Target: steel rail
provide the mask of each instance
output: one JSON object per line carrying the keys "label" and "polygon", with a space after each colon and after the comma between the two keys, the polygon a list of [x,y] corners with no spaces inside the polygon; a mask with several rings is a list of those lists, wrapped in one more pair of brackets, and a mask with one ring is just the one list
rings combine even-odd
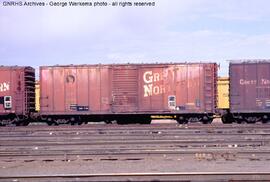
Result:
{"label": "steel rail", "polygon": [[53,152],[53,153],[33,154],[35,153],[27,154],[25,153],[20,155],[16,154],[0,154],[0,160],[31,160],[41,160],[45,159],[56,160],[65,158],[66,160],[71,159],[78,159],[78,155],[81,160],[86,159],[93,157],[109,157],[107,156],[114,157],[142,157],[147,156],[145,157],[154,156],[167,155],[171,156],[176,155],[179,157],[189,156],[200,158],[214,158],[218,157],[219,158],[223,156],[228,158],[232,157],[236,159],[240,159],[247,158],[251,160],[255,160],[265,158],[265,160],[270,160],[269,153],[270,155],[270,151],[242,151],[232,151],[234,150],[228,151],[222,151],[204,150],[206,151],[199,150],[189,151],[159,150],[144,150],[140,151],[125,151],[114,153],[116,152],[103,152],[101,151],[92,153],[90,152],[81,152],[67,153],[64,150],[63,153],[59,153]]}
{"label": "steel rail", "polygon": [[130,129],[134,128],[139,129],[146,129],[144,128],[153,129],[162,128],[167,129],[171,128],[184,129],[200,129],[204,128],[209,129],[225,129],[240,128],[244,129],[255,128],[270,128],[270,124],[232,124],[226,125],[222,124],[202,125],[193,124],[181,125],[168,123],[168,124],[164,123],[163,124],[145,125],[122,125],[110,124],[112,125],[104,124],[93,124],[74,126],[66,125],[54,126],[40,125],[22,126],[16,127],[12,126],[0,127],[0,131],[9,131],[16,130],[27,129],[31,130],[35,128],[39,129],[40,132],[44,129],[65,130],[70,129],[72,130],[77,129],[94,130],[99,128],[100,129]]}
{"label": "steel rail", "polygon": [[200,136],[208,135],[215,136],[215,135],[219,136],[226,135],[237,135],[235,136],[242,135],[270,135],[270,129],[269,131],[261,130],[255,131],[257,130],[249,131],[234,131],[226,132],[228,131],[223,132],[219,130],[217,131],[210,131],[212,132],[206,131],[196,131],[186,130],[185,132],[168,130],[164,130],[152,131],[148,130],[144,132],[139,131],[141,132],[131,131],[133,132],[126,131],[116,132],[112,132],[108,130],[105,130],[100,133],[98,131],[94,133],[78,131],[76,133],[76,131],[61,133],[53,131],[48,131],[45,133],[15,133],[8,132],[4,133],[4,132],[0,133],[1,139],[4,137],[12,138],[21,137],[53,137],[57,136],[59,137],[63,137],[67,135],[72,136],[81,136],[90,135],[94,137],[95,136],[105,136],[103,135],[110,136],[142,136],[142,134],[146,134],[149,136],[161,136],[166,134],[166,136],[177,135],[181,136],[182,135],[202,135]]}
{"label": "steel rail", "polygon": [[7,175],[2,175],[1,174],[0,179],[21,178],[68,178],[72,178],[79,177],[77,178],[90,177],[121,177],[138,176],[136,177],[145,176],[237,176],[241,175],[244,176],[265,175],[270,177],[270,172],[266,172],[262,171],[256,172],[252,171],[250,172],[160,172],[150,173],[152,172],[146,173],[97,173],[71,174],[60,174],[40,175],[13,175],[15,176]]}

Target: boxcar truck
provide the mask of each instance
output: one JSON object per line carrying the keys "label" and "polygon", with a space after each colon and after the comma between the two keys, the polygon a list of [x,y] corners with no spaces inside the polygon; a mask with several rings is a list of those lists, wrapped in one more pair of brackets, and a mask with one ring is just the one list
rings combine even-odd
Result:
{"label": "boxcar truck", "polygon": [[35,71],[32,67],[8,66],[0,66],[0,125],[9,125],[13,124],[18,125],[28,125],[30,114],[35,111]]}
{"label": "boxcar truck", "polygon": [[233,121],[240,123],[244,122],[248,123],[263,122],[268,122],[270,119],[270,60],[244,60],[242,61],[231,61],[229,66],[230,84],[230,114],[227,118],[227,123]]}

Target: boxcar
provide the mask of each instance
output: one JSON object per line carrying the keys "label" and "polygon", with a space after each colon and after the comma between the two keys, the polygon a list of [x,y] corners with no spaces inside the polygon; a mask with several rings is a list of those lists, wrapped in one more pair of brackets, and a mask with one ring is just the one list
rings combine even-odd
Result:
{"label": "boxcar", "polygon": [[244,122],[250,123],[254,123],[260,121],[265,122],[269,121],[270,117],[270,60],[245,60],[243,61],[232,61],[229,68],[230,80],[230,105],[231,119],[239,123]]}
{"label": "boxcar", "polygon": [[35,111],[35,70],[30,67],[24,67],[14,66],[10,67],[4,66],[0,66],[0,125],[15,124],[27,124],[29,118],[31,113]]}
{"label": "boxcar", "polygon": [[36,81],[35,86],[35,109],[38,113],[40,110],[40,88],[39,81]]}
{"label": "boxcar", "polygon": [[217,106],[218,109],[217,110],[216,116],[219,117],[220,117],[229,112],[229,77],[219,77],[218,79],[217,86],[218,84],[217,89],[218,93],[217,100],[218,101]]}
{"label": "boxcar", "polygon": [[225,109],[225,110],[229,109],[229,78],[227,77],[219,77],[218,80],[217,84],[218,86],[218,106],[217,104],[218,109]]}
{"label": "boxcar", "polygon": [[178,63],[176,64],[127,64],[105,65],[91,65],[47,66],[40,67],[40,112],[41,120],[45,120],[49,124],[72,123],[81,123],[84,121],[101,121],[110,122],[114,120],[121,124],[133,122],[140,123],[150,123],[153,115],[165,116],[170,116],[175,119],[180,123],[193,122],[211,123],[216,108],[217,82],[217,65],[214,63]]}

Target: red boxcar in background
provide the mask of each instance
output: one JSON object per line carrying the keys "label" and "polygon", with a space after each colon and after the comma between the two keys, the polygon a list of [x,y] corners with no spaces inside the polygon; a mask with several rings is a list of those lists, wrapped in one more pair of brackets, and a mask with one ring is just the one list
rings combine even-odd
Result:
{"label": "red boxcar in background", "polygon": [[244,122],[253,123],[259,121],[266,122],[270,120],[270,60],[245,60],[241,61],[231,61],[229,69],[230,79],[230,105],[231,119],[236,121],[239,123]]}
{"label": "red boxcar in background", "polygon": [[178,63],[176,64],[136,64],[102,65],[92,65],[46,66],[40,67],[40,85],[41,89],[40,106],[40,111],[41,119],[45,120],[50,124],[69,123],[81,122],[90,120],[93,121],[101,120],[109,122],[116,119],[118,123],[132,122],[145,123],[150,123],[152,115],[161,115],[171,116],[180,123],[201,121],[205,123],[211,122],[216,109],[217,79],[217,65],[214,63]]}
{"label": "red boxcar in background", "polygon": [[4,66],[0,66],[0,125],[15,124],[27,124],[28,120],[27,120],[31,113],[35,111],[35,71],[32,67],[28,67],[10,66],[12,67]]}

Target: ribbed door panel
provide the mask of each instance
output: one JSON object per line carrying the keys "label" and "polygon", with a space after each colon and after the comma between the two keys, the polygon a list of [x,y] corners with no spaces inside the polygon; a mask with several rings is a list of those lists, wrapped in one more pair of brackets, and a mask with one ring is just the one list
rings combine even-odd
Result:
{"label": "ribbed door panel", "polygon": [[137,110],[138,100],[138,76],[137,68],[135,67],[127,67],[124,69],[121,67],[115,67],[113,70],[113,82],[112,95],[113,99],[112,110],[114,112],[130,112],[135,111]]}

